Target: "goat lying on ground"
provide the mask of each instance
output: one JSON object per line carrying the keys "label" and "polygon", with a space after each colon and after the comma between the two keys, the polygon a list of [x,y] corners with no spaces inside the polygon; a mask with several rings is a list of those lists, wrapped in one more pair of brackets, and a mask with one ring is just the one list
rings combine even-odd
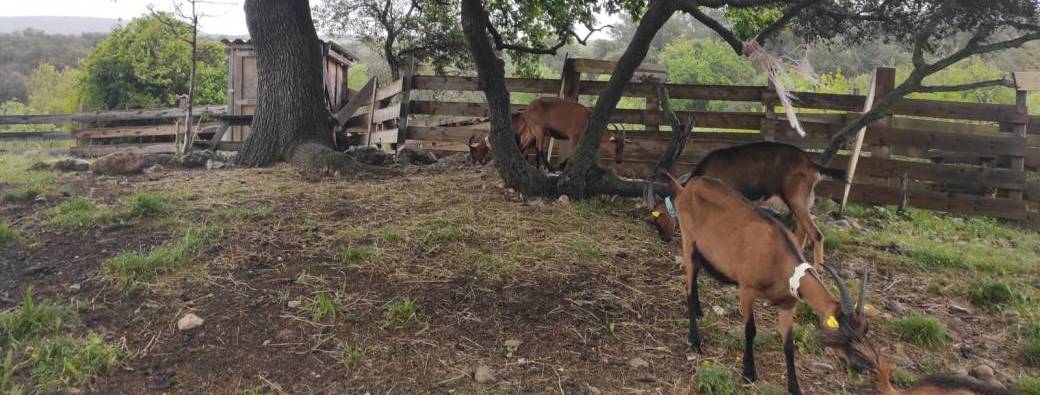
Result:
{"label": "goat lying on ground", "polygon": [[[701,160],[692,172],[692,177],[705,176],[716,178],[731,186],[752,201],[761,201],[776,197],[781,198],[797,222],[797,239],[804,248],[806,236],[813,242],[813,264],[818,267],[823,263],[823,236],[813,220],[810,211],[813,205],[815,185],[824,177],[846,183],[846,171],[818,165],[809,154],[797,147],[787,144],[771,142],[757,142],[712,151]],[[671,203],[671,199],[656,200],[651,194],[644,196],[648,207],[653,207],[650,214],[644,219],[654,225],[663,241],[671,241],[674,230],[673,219],[667,206]]]}
{"label": "goat lying on ground", "polygon": [[779,222],[755,209],[748,200],[718,179],[707,177],[693,177],[685,187],[666,173],[675,197],[674,209],[680,225],[688,297],[689,341],[698,352],[702,352],[697,319],[703,315],[699,299],[697,278],[701,268],[724,284],[736,284],[739,289],[739,309],[745,321],[745,348],[743,360],[743,374],[750,382],[757,379],[752,346],[756,331],[753,307],[756,299],[763,299],[779,308],[778,328],[783,339],[789,391],[793,394],[800,394],[794,363],[794,342],[792,330],[795,308],[799,300],[805,301],[821,319],[822,330],[829,333],[837,340],[829,346],[843,352],[848,340],[865,337],[868,325],[863,306],[865,277],[861,285],[859,306],[855,309],[842,282],[829,267],[825,267],[838,283],[840,302],[832,296],[795,244],[793,234]]}
{"label": "goat lying on ground", "polygon": [[877,393],[881,395],[1009,395],[1013,393],[1006,389],[985,383],[969,377],[949,375],[930,375],[923,378],[913,387],[905,390],[900,390],[893,387],[890,380],[892,369],[890,364],[880,354],[870,341],[864,338],[855,338],[850,342],[834,337],[832,333],[821,333],[818,337],[821,344],[847,348],[848,359],[856,361],[854,363],[865,367],[876,374],[875,388]]}

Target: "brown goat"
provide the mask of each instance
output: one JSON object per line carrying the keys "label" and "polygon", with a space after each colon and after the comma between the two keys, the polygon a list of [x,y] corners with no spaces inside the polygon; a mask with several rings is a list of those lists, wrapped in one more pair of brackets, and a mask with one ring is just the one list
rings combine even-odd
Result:
{"label": "brown goat", "polygon": [[[471,135],[468,141],[469,153],[469,159],[471,163],[484,164],[488,162],[490,158],[490,143],[488,135],[484,135],[481,139],[475,135]],[[521,145],[521,152],[526,151],[528,147],[523,147],[522,141],[531,140],[530,135],[530,131],[526,126],[525,119],[522,112],[518,112],[511,115],[511,128],[518,144]],[[532,165],[534,163],[532,158]]]}
{"label": "brown goat", "polygon": [[[521,139],[521,151],[532,144],[538,153],[538,163],[544,162],[548,167],[548,161],[544,153],[549,136],[559,140],[569,140],[572,151],[575,150],[583,132],[591,116],[591,111],[580,103],[556,97],[541,97],[528,104],[524,113],[526,123],[530,130],[530,140]],[[624,130],[615,130],[611,136],[600,144],[600,150],[613,150],[615,162],[618,164],[622,163],[624,146],[626,142]]]}
{"label": "brown goat", "polygon": [[903,390],[895,388],[891,382],[891,365],[877,350],[869,340],[860,337],[847,342],[846,339],[834,337],[832,333],[821,333],[818,337],[821,344],[847,348],[847,356],[854,364],[862,366],[876,374],[875,387],[876,393],[882,395],[1009,395],[1013,393],[1006,389],[985,383],[969,377],[940,374],[926,376],[911,388]]}
{"label": "brown goat", "polygon": [[[745,321],[745,348],[743,360],[743,374],[750,382],[757,379],[752,346],[756,331],[753,307],[757,298],[779,307],[778,328],[783,339],[789,391],[793,394],[800,394],[794,363],[794,342],[792,329],[796,304],[802,299],[815,311],[823,324],[821,329],[838,339],[864,338],[869,324],[863,312],[863,287],[855,309],[841,280],[828,266],[824,268],[837,280],[841,299],[835,299],[795,245],[794,235],[779,222],[755,209],[748,200],[718,179],[707,177],[693,177],[685,187],[666,173],[673,191],[682,240],[682,255],[685,268],[690,344],[699,352],[703,352],[697,321],[702,315],[697,284],[698,272],[703,269],[724,284],[735,284],[739,289],[739,309]],[[843,343],[837,342],[832,347],[844,352]]]}
{"label": "brown goat", "polygon": [[[701,160],[692,172],[692,177],[703,176],[716,178],[731,186],[752,201],[762,201],[775,197],[782,199],[797,222],[797,239],[803,248],[807,237],[813,243],[813,264],[819,267],[823,261],[823,236],[813,220],[810,211],[813,205],[815,185],[824,178],[846,182],[846,171],[818,165],[808,153],[793,145],[771,142],[757,142],[712,151]],[[654,207],[644,219],[655,226],[662,240],[669,241],[673,238],[674,224],[665,200],[655,200],[651,194],[645,197],[647,207]]]}

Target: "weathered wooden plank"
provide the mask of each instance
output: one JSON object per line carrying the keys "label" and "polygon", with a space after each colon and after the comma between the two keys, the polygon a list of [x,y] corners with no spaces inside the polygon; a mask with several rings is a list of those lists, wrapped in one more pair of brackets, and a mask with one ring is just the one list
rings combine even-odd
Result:
{"label": "weathered wooden plank", "polygon": [[419,144],[423,149],[437,151],[460,152],[468,152],[468,147],[466,143],[437,141],[429,140],[418,140],[408,139],[405,144]]}
{"label": "weathered wooden plank", "polygon": [[146,154],[159,153],[172,153],[176,152],[176,145],[173,143],[156,143],[152,144],[121,144],[76,146],[70,147],[70,154],[77,156],[88,157],[97,157],[117,152],[124,153]]}
{"label": "weathered wooden plank", "polygon": [[939,118],[987,121],[1004,121],[1018,123],[1025,123],[1028,119],[1027,115],[1019,113],[1017,107],[1013,105],[965,103],[917,99],[902,99],[891,107],[892,114]]}
{"label": "weathered wooden plank", "polygon": [[876,125],[871,127],[871,132],[866,136],[866,141],[871,144],[897,145],[913,147],[921,150],[936,149],[987,154],[1021,156],[1025,154],[1025,149],[1020,138],[1012,136],[987,136],[979,135],[893,128],[885,125]]}
{"label": "weathered wooden plank", "polygon": [[[912,190],[910,194],[909,205],[913,207],[960,214],[981,215],[1014,220],[1023,220],[1026,216],[1025,202],[1018,200],[920,190]],[[854,202],[876,205],[893,205],[898,203],[900,192],[899,188],[865,184],[855,184],[850,192],[850,200]],[[817,196],[836,198],[840,198],[843,188],[843,184],[825,180],[817,185],[816,192]]]}
{"label": "weathered wooden plank", "polygon": [[898,117],[892,117],[890,123],[892,127],[905,129],[930,130],[953,133],[979,134],[982,135],[995,135],[1001,132],[999,126],[995,124],[984,124],[960,122],[938,121],[940,120]]}
{"label": "weathered wooden plank", "polygon": [[[793,97],[792,102],[795,107],[828,110],[855,111],[860,111],[864,108],[865,96],[858,95],[822,93],[800,92],[792,92]],[[765,101],[769,104],[779,105],[780,103],[774,92],[760,88],[764,90]]]}
{"label": "weathered wooden plank", "polygon": [[[612,74],[617,62],[597,59],[577,58],[573,59],[575,70],[581,73],[604,74]],[[667,67],[663,65],[657,64],[643,63],[636,69],[636,73],[651,74],[661,75],[662,77],[667,75]]]}
{"label": "weathered wooden plank", "polygon": [[445,141],[443,142],[467,142],[471,136],[481,137],[489,132],[485,129],[478,129],[462,127],[436,127],[408,126],[407,139],[412,140]]}
{"label": "weathered wooden plank", "polygon": [[395,128],[391,129],[373,130],[370,134],[368,138],[369,144],[394,144],[398,143],[398,129]]}
{"label": "weathered wooden plank", "polygon": [[1024,197],[1027,200],[1040,203],[1040,182],[1028,182],[1024,185],[1026,185]]}
{"label": "weathered wooden plank", "polygon": [[381,88],[377,91],[375,99],[376,101],[380,101],[388,99],[400,93],[402,89],[403,79],[399,79],[392,82],[388,85]]}
{"label": "weathered wooden plank", "polygon": [[372,114],[372,123],[375,124],[399,118],[400,114],[400,106],[392,105],[387,107],[375,110]]}
{"label": "weathered wooden plank", "polygon": [[[30,115],[14,115],[0,116],[0,124],[61,124],[75,122],[85,122],[129,121],[138,120],[171,119],[185,116],[184,110],[179,108],[165,108],[163,109],[156,109],[125,111],[90,112],[70,114]],[[220,105],[218,106],[205,106],[195,108],[193,113],[197,116],[208,115],[221,115],[227,112],[226,106]]]}
{"label": "weathered wooden plank", "polygon": [[[177,125],[170,124],[168,125],[134,126],[126,126],[103,128],[95,128],[76,130],[72,132],[71,136],[76,139],[91,139],[106,138],[129,137],[158,136],[172,136],[176,134],[177,130]],[[205,128],[220,125],[213,123],[202,125],[199,130],[203,130]]]}
{"label": "weathered wooden plank", "polygon": [[[747,101],[759,101],[763,87],[749,86],[709,85],[682,84],[666,84],[671,99],[702,100]],[[633,82],[625,85],[623,96],[634,97],[652,97],[657,95],[657,84],[653,83]],[[580,95],[599,95],[606,86],[609,81],[580,81]]]}
{"label": "weathered wooden plank", "polygon": [[2,132],[0,135],[0,141],[42,141],[67,140],[72,138],[68,132]]}
{"label": "weathered wooden plank", "polygon": [[337,122],[342,125],[348,125],[351,120],[353,120],[353,114],[361,107],[369,104],[370,101],[377,82],[377,79],[373,76],[360,91],[358,94],[351,96],[346,105],[342,108],[335,115]]}
{"label": "weathered wooden plank", "polygon": [[[436,90],[477,91],[483,89],[477,77],[469,77],[447,76],[440,77],[436,76],[414,76],[412,89]],[[516,78],[506,78],[507,89],[513,92],[555,94],[559,90],[560,80],[550,79]]]}
{"label": "weathered wooden plank", "polygon": [[[964,187],[984,189],[989,188],[998,188],[1022,190],[1026,179],[1026,173],[1021,171],[1013,171],[1008,169],[988,168],[972,166],[948,165],[868,157],[860,157],[858,171],[867,176],[889,178],[897,178],[905,174],[912,180],[949,184]],[[839,168],[847,168],[849,156],[838,156],[827,166]]]}

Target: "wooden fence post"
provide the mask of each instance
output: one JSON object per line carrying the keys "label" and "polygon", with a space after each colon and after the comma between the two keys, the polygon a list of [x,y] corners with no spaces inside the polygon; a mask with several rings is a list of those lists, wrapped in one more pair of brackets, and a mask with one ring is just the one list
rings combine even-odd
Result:
{"label": "wooden fence post", "polygon": [[[876,73],[874,91],[874,99],[882,97],[893,90],[895,86],[895,68],[877,68],[875,72]],[[870,146],[871,156],[878,158],[889,159],[891,155],[891,145],[877,145]],[[891,111],[887,111],[883,118],[877,121],[877,123],[888,125],[891,123]]]}
{"label": "wooden fence post", "polygon": [[378,75],[369,80],[372,85],[372,93],[369,102],[369,107],[366,122],[366,145],[371,145],[371,137],[373,130],[374,118],[375,112],[378,108],[376,98],[379,86]]}
{"label": "wooden fence post", "polygon": [[775,90],[773,82],[770,80],[768,83],[768,89],[762,91],[760,96],[764,111],[764,116],[760,124],[760,132],[764,141],[775,141],[776,123],[776,116],[773,98]]}
{"label": "wooden fence post", "polygon": [[[1016,89],[1016,104],[1017,112],[1027,116],[1028,112],[1027,102],[1028,90]],[[1027,143],[1027,125],[1025,120],[1021,122],[1013,124],[1011,128],[1012,134],[1019,139],[1024,148]],[[1010,169],[1014,171],[1025,172],[1025,156],[1015,156],[1010,158]],[[1008,198],[1019,200],[1023,200],[1023,191],[1027,188],[1024,183],[1020,189],[1009,191]]]}
{"label": "wooden fence post", "polygon": [[414,57],[409,57],[407,61],[407,65],[402,76],[402,81],[400,97],[400,109],[398,115],[398,129],[396,146],[394,147],[395,151],[403,147],[407,137],[408,119],[410,112],[410,93],[412,85],[412,81],[414,70]]}
{"label": "wooden fence post", "polygon": [[[856,169],[865,135],[870,127],[863,127],[857,133],[854,145],[849,159],[848,176],[848,183],[844,186],[844,190],[839,210],[840,214],[844,211],[854,179]],[[886,81],[892,81],[894,86],[895,68],[875,68],[871,81],[871,85],[868,92],[863,109],[864,113],[868,112],[873,106],[874,101],[879,97],[878,89],[883,89],[885,85]]]}

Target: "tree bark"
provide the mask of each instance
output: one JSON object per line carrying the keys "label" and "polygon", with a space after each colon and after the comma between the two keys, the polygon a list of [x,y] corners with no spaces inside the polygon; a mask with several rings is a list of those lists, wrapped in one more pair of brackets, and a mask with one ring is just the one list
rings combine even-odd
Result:
{"label": "tree bark", "polygon": [[287,160],[298,145],[309,142],[332,147],[332,136],[327,112],[324,107],[320,41],[315,32],[308,1],[246,0],[244,7],[248,28],[256,54],[258,81],[257,105],[251,127],[252,131],[239,156],[239,163],[249,166],[264,166],[276,161]]}
{"label": "tree bark", "polygon": [[647,11],[642,17],[634,35],[624,53],[618,61],[608,83],[598,98],[589,122],[582,134],[576,150],[568,160],[568,164],[558,182],[558,192],[580,199],[586,196],[601,193],[615,193],[627,196],[641,196],[644,184],[628,182],[619,178],[612,172],[599,168],[597,163],[599,154],[598,147],[611,116],[624,91],[625,85],[629,82],[646,55],[650,45],[659,30],[678,9],[678,2],[671,0],[656,0],[651,3]]}
{"label": "tree bark", "polygon": [[511,129],[510,95],[506,87],[504,63],[496,54],[488,37],[485,12],[481,0],[461,0],[461,18],[464,32],[488,104],[491,124],[490,140],[496,168],[506,184],[526,195],[541,196],[557,196],[555,179],[524,161]]}
{"label": "tree bark", "polygon": [[378,175],[396,175],[397,171],[381,167],[362,164],[347,154],[333,150],[331,115],[325,107],[321,44],[316,34],[310,12],[309,2],[305,0],[246,0],[244,7],[248,27],[257,59],[258,84],[257,105],[251,127],[252,133],[246,141],[238,158],[238,163],[247,166],[265,166],[277,161],[288,160],[301,169],[306,178],[316,178],[329,174],[344,174],[367,173]]}

